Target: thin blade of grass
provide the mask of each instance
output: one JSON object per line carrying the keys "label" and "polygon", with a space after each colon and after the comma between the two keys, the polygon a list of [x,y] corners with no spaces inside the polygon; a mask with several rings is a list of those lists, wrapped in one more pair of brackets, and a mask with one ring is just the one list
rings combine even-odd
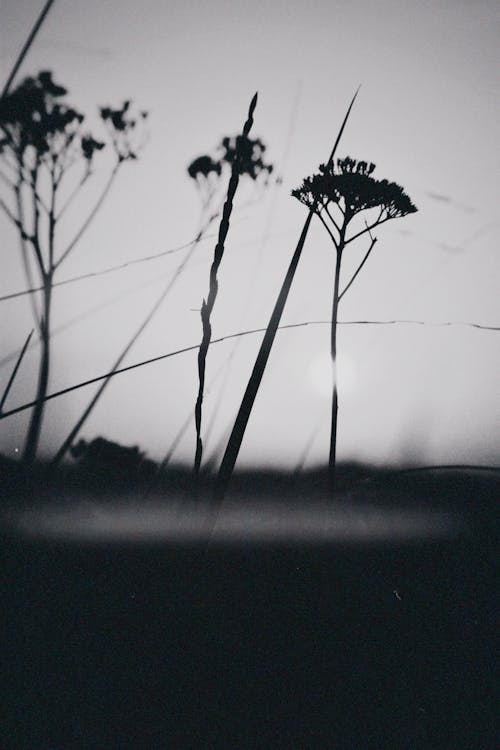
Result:
{"label": "thin blade of grass", "polygon": [[53,4],[54,0],[48,0],[43,8],[18,56],[1,92],[0,99],[3,99],[8,93],[16,75],[37,34],[47,15],[50,9]]}
{"label": "thin blade of grass", "polygon": [[35,329],[32,329],[27,337],[23,346],[20,352],[15,365],[8,381],[0,402],[0,415],[2,412],[2,410],[7,398],[13,384],[22,361],[29,345],[31,339]]}
{"label": "thin blade of grass", "polygon": [[[287,299],[303,249],[313,214],[310,210],[305,222],[297,245],[285,277],[267,328],[239,410],[220,466],[215,485],[214,501],[219,504],[224,496],[236,462],[246,428],[260,385]],[[337,136],[328,160],[328,166],[332,163],[339,143],[358,93],[359,87],[351,101]]]}
{"label": "thin blade of grass", "polygon": [[[43,401],[51,400],[116,375],[122,374],[138,368],[199,349],[199,343],[141,361],[72,385],[46,396]],[[363,320],[337,321],[339,326],[365,325],[374,326],[413,325],[428,327],[439,327],[462,326],[488,332],[500,333],[500,326],[487,325],[476,323],[459,321],[437,322],[414,320],[393,319],[395,320]],[[267,328],[257,328],[226,335],[212,340],[212,345],[228,341],[237,338],[266,332]],[[289,330],[303,327],[319,325],[331,325],[331,320],[312,320],[296,323],[280,325],[278,330]],[[31,401],[0,414],[0,420],[9,417],[33,407],[38,401]]]}
{"label": "thin blade of grass", "polygon": [[[203,445],[201,437],[201,427],[205,377],[207,355],[211,340],[211,316],[217,295],[218,289],[217,273],[224,254],[224,247],[229,229],[234,197],[238,188],[241,164],[241,158],[240,147],[236,141],[236,156],[233,162],[231,173],[219,229],[218,240],[214,252],[214,257],[210,271],[209,292],[206,300],[204,299],[201,306],[202,336],[198,356],[198,365],[199,385],[195,408],[196,446],[194,468],[195,475],[198,476],[201,464],[203,449]],[[253,124],[253,115],[257,102],[257,92],[251,101],[242,134],[243,139],[247,137]]]}

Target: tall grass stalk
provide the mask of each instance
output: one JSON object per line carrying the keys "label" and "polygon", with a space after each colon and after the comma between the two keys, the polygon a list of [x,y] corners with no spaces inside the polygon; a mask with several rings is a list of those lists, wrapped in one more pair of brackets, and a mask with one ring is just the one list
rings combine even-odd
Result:
{"label": "tall grass stalk", "polygon": [[[294,253],[281,288],[267,328],[252,372],[227,445],[216,480],[214,498],[215,502],[219,503],[223,499],[235,465],[246,428],[260,385],[276,334],[302,252],[314,212],[311,208],[306,219]],[[359,90],[355,93],[350,103],[328,160],[328,164],[333,163],[334,156]]]}
{"label": "tall grass stalk", "polygon": [[233,161],[230,178],[219,229],[218,240],[214,252],[214,257],[210,271],[208,297],[203,300],[201,308],[202,338],[198,354],[198,363],[199,385],[195,408],[196,446],[194,468],[195,476],[199,475],[203,451],[203,445],[201,435],[202,412],[205,380],[206,360],[212,332],[210,319],[218,292],[218,286],[217,273],[224,254],[224,245],[229,229],[234,197],[238,187],[241,168],[243,141],[247,138],[253,124],[253,115],[257,102],[257,92],[250,103],[247,119],[243,128],[242,136],[236,143],[236,157]]}

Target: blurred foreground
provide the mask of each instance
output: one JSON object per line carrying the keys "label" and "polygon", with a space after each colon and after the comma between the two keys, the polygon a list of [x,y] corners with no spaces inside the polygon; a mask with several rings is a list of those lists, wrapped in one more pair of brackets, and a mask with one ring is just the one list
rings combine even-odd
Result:
{"label": "blurred foreground", "polygon": [[274,473],[251,472],[237,475],[217,517],[206,510],[211,481],[207,476],[196,500],[189,473],[177,468],[159,481],[136,482],[134,487],[123,477],[94,477],[66,469],[50,477],[42,466],[29,477],[11,465],[4,472],[2,580],[4,612],[4,683],[8,690],[1,748],[48,750],[74,748],[286,748],[321,749],[381,748],[436,749],[494,747],[493,601],[494,507],[500,480],[495,470],[449,469],[396,472],[344,466],[335,502],[329,500],[323,471],[291,477]]}

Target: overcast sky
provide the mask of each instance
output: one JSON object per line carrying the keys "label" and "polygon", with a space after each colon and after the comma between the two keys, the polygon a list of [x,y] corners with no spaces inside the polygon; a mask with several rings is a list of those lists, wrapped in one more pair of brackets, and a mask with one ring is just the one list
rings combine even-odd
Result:
{"label": "overcast sky", "polygon": [[[185,168],[195,156],[212,151],[223,136],[240,132],[254,91],[260,92],[252,135],[263,138],[282,184],[271,183],[263,195],[242,184],[220,271],[220,291],[213,316],[213,338],[265,325],[306,215],[289,191],[326,160],[348,103],[359,83],[361,90],[338,153],[376,162],[376,176],[401,183],[420,211],[379,228],[376,249],[341,305],[340,321],[408,319],[499,326],[498,160],[500,7],[495,1],[343,2],[198,2],[146,0],[56,0],[17,78],[49,68],[99,133],[95,107],[129,99],[150,112],[150,139],[138,162],[126,165],[88,233],[59,272],[60,280],[172,248],[189,241],[198,230],[200,200]],[[339,333],[340,400],[338,458],[381,462],[497,464],[500,445],[500,333],[462,326],[344,326]],[[325,362],[330,340],[327,324],[279,332],[241,451],[241,463],[308,465],[327,460],[330,400]],[[107,371],[184,257],[181,252],[59,288],[54,293],[54,328],[75,321],[55,336],[50,392]],[[161,459],[194,406],[197,387],[196,351],[117,376],[81,432],[86,439],[101,435],[125,444],[139,444],[152,458]],[[200,342],[199,308],[206,293],[214,238],[200,244],[183,276],[127,359],[127,364]],[[205,450],[209,457],[231,425],[260,343],[259,334],[214,345],[208,356],[207,383],[219,374],[205,402],[205,428],[217,404],[217,416]],[[313,224],[282,323],[329,320],[335,258],[320,222]],[[0,66],[5,78],[43,3],[30,0],[2,0]],[[95,391],[90,386],[47,404],[41,452],[49,456],[59,445]],[[27,296],[1,303],[2,357],[14,354],[33,325]],[[25,288],[16,233],[0,214],[2,257],[1,295]],[[33,399],[38,349],[30,350],[5,408]],[[70,237],[106,179],[109,163],[103,154],[99,170],[75,207],[65,230]],[[12,456],[22,447],[29,413],[0,422],[0,451]],[[192,462],[195,439],[191,425],[174,457]],[[346,260],[346,280],[367,247],[362,242]],[[3,384],[12,370],[12,360],[0,368]]]}

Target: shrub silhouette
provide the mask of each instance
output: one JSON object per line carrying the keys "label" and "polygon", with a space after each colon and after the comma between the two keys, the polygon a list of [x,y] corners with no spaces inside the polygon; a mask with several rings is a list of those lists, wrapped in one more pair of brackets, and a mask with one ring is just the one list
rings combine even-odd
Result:
{"label": "shrub silhouette", "polygon": [[128,479],[152,474],[155,468],[154,462],[145,458],[145,453],[140,450],[138,446],[125,446],[98,436],[91,441],[80,440],[70,448],[71,455],[78,463],[79,467],[89,473],[113,480],[121,478]]}

